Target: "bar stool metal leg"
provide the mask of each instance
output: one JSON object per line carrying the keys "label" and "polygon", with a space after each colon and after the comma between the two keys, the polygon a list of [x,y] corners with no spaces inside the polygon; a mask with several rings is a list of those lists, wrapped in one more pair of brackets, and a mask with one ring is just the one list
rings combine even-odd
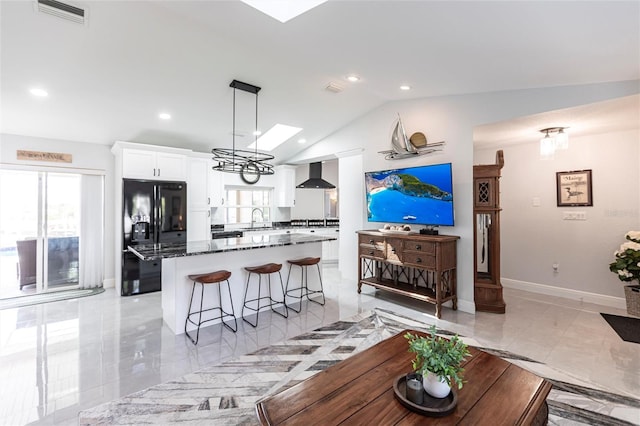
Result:
{"label": "bar stool metal leg", "polygon": [[[257,327],[260,309],[267,306],[275,313],[285,318],[288,318],[288,308],[286,304],[285,289],[280,271],[282,264],[269,264],[253,267],[244,268],[249,272],[245,289],[245,293],[242,310],[242,316],[243,320],[252,326]],[[283,296],[283,301],[274,300],[271,289],[272,289],[271,274],[277,272],[279,275],[280,283]],[[248,292],[252,273],[258,275],[258,292],[256,298],[248,299]],[[267,275],[268,295],[262,296],[262,275]],[[245,309],[256,312],[256,318],[255,323],[250,321],[245,315]],[[280,312],[273,307],[282,303],[284,312]],[[262,305],[262,300],[268,300],[268,304]],[[249,305],[255,302],[256,306],[255,308]]]}
{"label": "bar stool metal leg", "polygon": [[221,306],[220,309],[224,316],[232,316],[234,321],[234,327],[232,327],[226,323],[223,319],[221,321],[223,324],[225,326],[235,333],[237,330],[237,320],[235,314],[231,292],[230,285],[228,280],[226,280],[227,285],[228,289],[229,298],[231,309],[231,313],[227,313],[223,308],[220,284],[218,286],[219,298]]}
{"label": "bar stool metal leg", "polygon": [[[192,292],[184,329],[186,335],[195,346],[199,340],[199,332],[202,324],[215,320],[219,320],[226,327],[235,333],[237,330],[237,321],[234,310],[229,280],[231,273],[225,270],[213,272],[208,274],[190,275],[189,278],[193,280]],[[204,290],[205,284],[218,284],[219,305],[207,309],[203,309],[204,295]],[[222,281],[226,281],[229,295],[229,301],[231,305],[231,314],[224,309],[220,286]],[[201,288],[200,306],[198,311],[192,312],[193,303],[193,299],[195,292],[196,284],[200,284]],[[208,319],[202,320],[203,312],[216,311],[220,315]],[[189,334],[188,329],[189,322],[197,327],[195,339]],[[226,323],[225,319],[230,317],[234,319],[234,327]],[[190,318],[197,314],[198,318],[196,323]]]}
{"label": "bar stool metal leg", "polygon": [[[316,303],[320,305],[324,305],[326,301],[323,288],[321,273],[319,266],[320,258],[313,258],[310,257],[306,258],[287,261],[290,265],[286,288],[285,295],[298,300],[298,309],[295,309],[292,305],[290,308],[296,312],[300,312],[302,303],[302,299],[306,296],[308,301]],[[320,286],[320,290],[310,290],[308,287],[308,267],[312,265],[316,265],[318,273]],[[292,266],[299,266],[301,269],[301,277],[300,286],[295,288],[289,288]],[[311,295],[320,294],[322,299],[319,301],[311,298]],[[299,295],[296,293],[300,291]]]}
{"label": "bar stool metal leg", "polygon": [[[308,300],[312,302],[316,303],[320,305],[324,305],[326,301],[323,289],[323,285],[320,268],[319,269],[319,264],[316,264],[316,265],[318,272],[320,286],[320,290],[317,290],[309,291],[305,284],[307,291],[306,295]],[[322,298],[322,302],[320,302],[310,298],[309,296],[310,292],[312,294],[320,293],[320,294]],[[308,268],[307,270],[307,281],[304,282],[308,285]]]}
{"label": "bar stool metal leg", "polygon": [[[260,277],[259,275],[258,293],[258,297],[255,299],[247,300],[249,285],[251,275],[250,271],[247,278],[247,283],[245,289],[245,293],[243,306],[242,311],[242,317],[244,321],[248,323],[255,328],[257,327],[259,311],[260,307],[260,292],[261,286]],[[245,308],[256,311],[256,320],[255,324],[248,320],[245,316],[244,312]],[[254,309],[248,306],[247,307],[247,302],[257,301],[258,304],[257,309]]]}
{"label": "bar stool metal leg", "polygon": [[[298,309],[294,308],[293,306],[289,306],[289,309],[292,309],[294,312],[299,313],[301,312],[301,308],[303,295],[303,290],[302,286],[298,288],[289,290],[289,282],[292,268],[293,264],[290,264],[289,269],[287,280],[287,285],[285,293],[285,298],[286,300],[286,296],[290,296],[290,293],[295,291],[300,290],[300,296],[291,296],[293,298],[297,299],[298,303]],[[302,274],[301,278],[301,282],[302,282],[303,276]],[[303,268],[301,268],[301,273],[303,270]]]}
{"label": "bar stool metal leg", "polygon": [[[190,336],[187,330],[187,326],[190,321],[192,303],[196,285],[196,283],[194,280],[192,287],[192,292],[189,306],[187,316],[185,320],[185,324],[184,331],[187,336],[191,340],[194,345],[198,343],[197,342],[199,337],[199,326],[197,330],[196,338],[195,340]],[[202,298],[201,300],[201,306],[200,311],[201,313],[202,303]],[[200,317],[198,321],[199,323],[200,321]]]}

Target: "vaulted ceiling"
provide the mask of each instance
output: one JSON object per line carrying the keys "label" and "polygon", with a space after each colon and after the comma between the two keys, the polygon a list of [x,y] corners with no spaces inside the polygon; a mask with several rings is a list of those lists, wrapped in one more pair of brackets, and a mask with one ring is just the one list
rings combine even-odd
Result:
{"label": "vaulted ceiling", "polygon": [[[233,78],[262,87],[259,94],[258,127],[264,131],[279,122],[305,129],[273,152],[280,163],[387,101],[436,96],[640,79],[640,2],[636,1],[329,1],[283,24],[239,1],[72,1],[89,10],[86,26],[37,12],[32,1],[0,1],[0,76],[1,112],[0,132],[101,144],[122,140],[185,147],[208,152],[213,146],[232,146],[232,90],[229,85]],[[241,92],[236,99],[236,145],[243,149],[251,142],[255,116],[254,96]],[[35,98],[27,91],[37,85],[49,91],[48,98]],[[172,120],[158,120],[158,112],[170,112]],[[346,80],[348,74],[358,74],[360,81],[353,83]],[[330,83],[342,89],[338,94],[325,89]],[[398,89],[403,83],[412,86],[408,92]]]}

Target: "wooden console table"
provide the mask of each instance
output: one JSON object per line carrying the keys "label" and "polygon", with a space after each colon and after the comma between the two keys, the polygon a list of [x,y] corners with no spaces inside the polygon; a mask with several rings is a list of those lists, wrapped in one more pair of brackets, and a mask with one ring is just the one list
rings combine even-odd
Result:
{"label": "wooden console table", "polygon": [[[409,425],[436,424],[457,425],[546,425],[548,416],[546,398],[551,389],[551,384],[546,380],[500,358],[472,347],[468,348],[472,356],[464,361],[466,383],[461,390],[457,390],[458,403],[452,414],[441,418],[427,417],[409,410],[396,400],[393,389],[393,382],[400,375],[411,372],[411,360],[415,354],[408,352],[408,344],[404,336],[406,330],[332,366],[325,370],[281,392],[258,401],[256,407],[258,417],[263,425],[311,425],[315,424],[330,425],[396,424]],[[425,334],[411,330],[413,334]]]}
{"label": "wooden console table", "polygon": [[459,236],[388,233],[368,231],[358,231],[359,256],[358,263],[358,293],[360,293],[362,284],[397,293],[436,305],[436,317],[441,318],[442,303],[451,300],[453,309],[457,310],[456,245]]}

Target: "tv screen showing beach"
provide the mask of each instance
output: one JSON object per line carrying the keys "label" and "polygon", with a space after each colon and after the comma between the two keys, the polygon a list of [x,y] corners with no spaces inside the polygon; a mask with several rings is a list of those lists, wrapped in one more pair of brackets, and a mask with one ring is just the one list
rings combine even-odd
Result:
{"label": "tv screen showing beach", "polygon": [[452,185],[452,170],[451,163],[379,171],[365,172],[365,178],[367,213],[369,222],[416,224],[438,226],[454,226],[454,215]]}

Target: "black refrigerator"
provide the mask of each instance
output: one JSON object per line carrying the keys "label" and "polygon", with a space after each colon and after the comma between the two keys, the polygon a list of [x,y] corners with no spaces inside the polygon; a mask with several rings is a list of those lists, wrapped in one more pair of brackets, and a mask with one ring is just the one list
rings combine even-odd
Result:
{"label": "black refrigerator", "polygon": [[153,261],[143,261],[128,251],[127,246],[163,243],[186,243],[187,209],[187,195],[185,182],[166,182],[123,179],[123,226],[122,279],[121,294],[125,296],[161,290],[161,260]]}

